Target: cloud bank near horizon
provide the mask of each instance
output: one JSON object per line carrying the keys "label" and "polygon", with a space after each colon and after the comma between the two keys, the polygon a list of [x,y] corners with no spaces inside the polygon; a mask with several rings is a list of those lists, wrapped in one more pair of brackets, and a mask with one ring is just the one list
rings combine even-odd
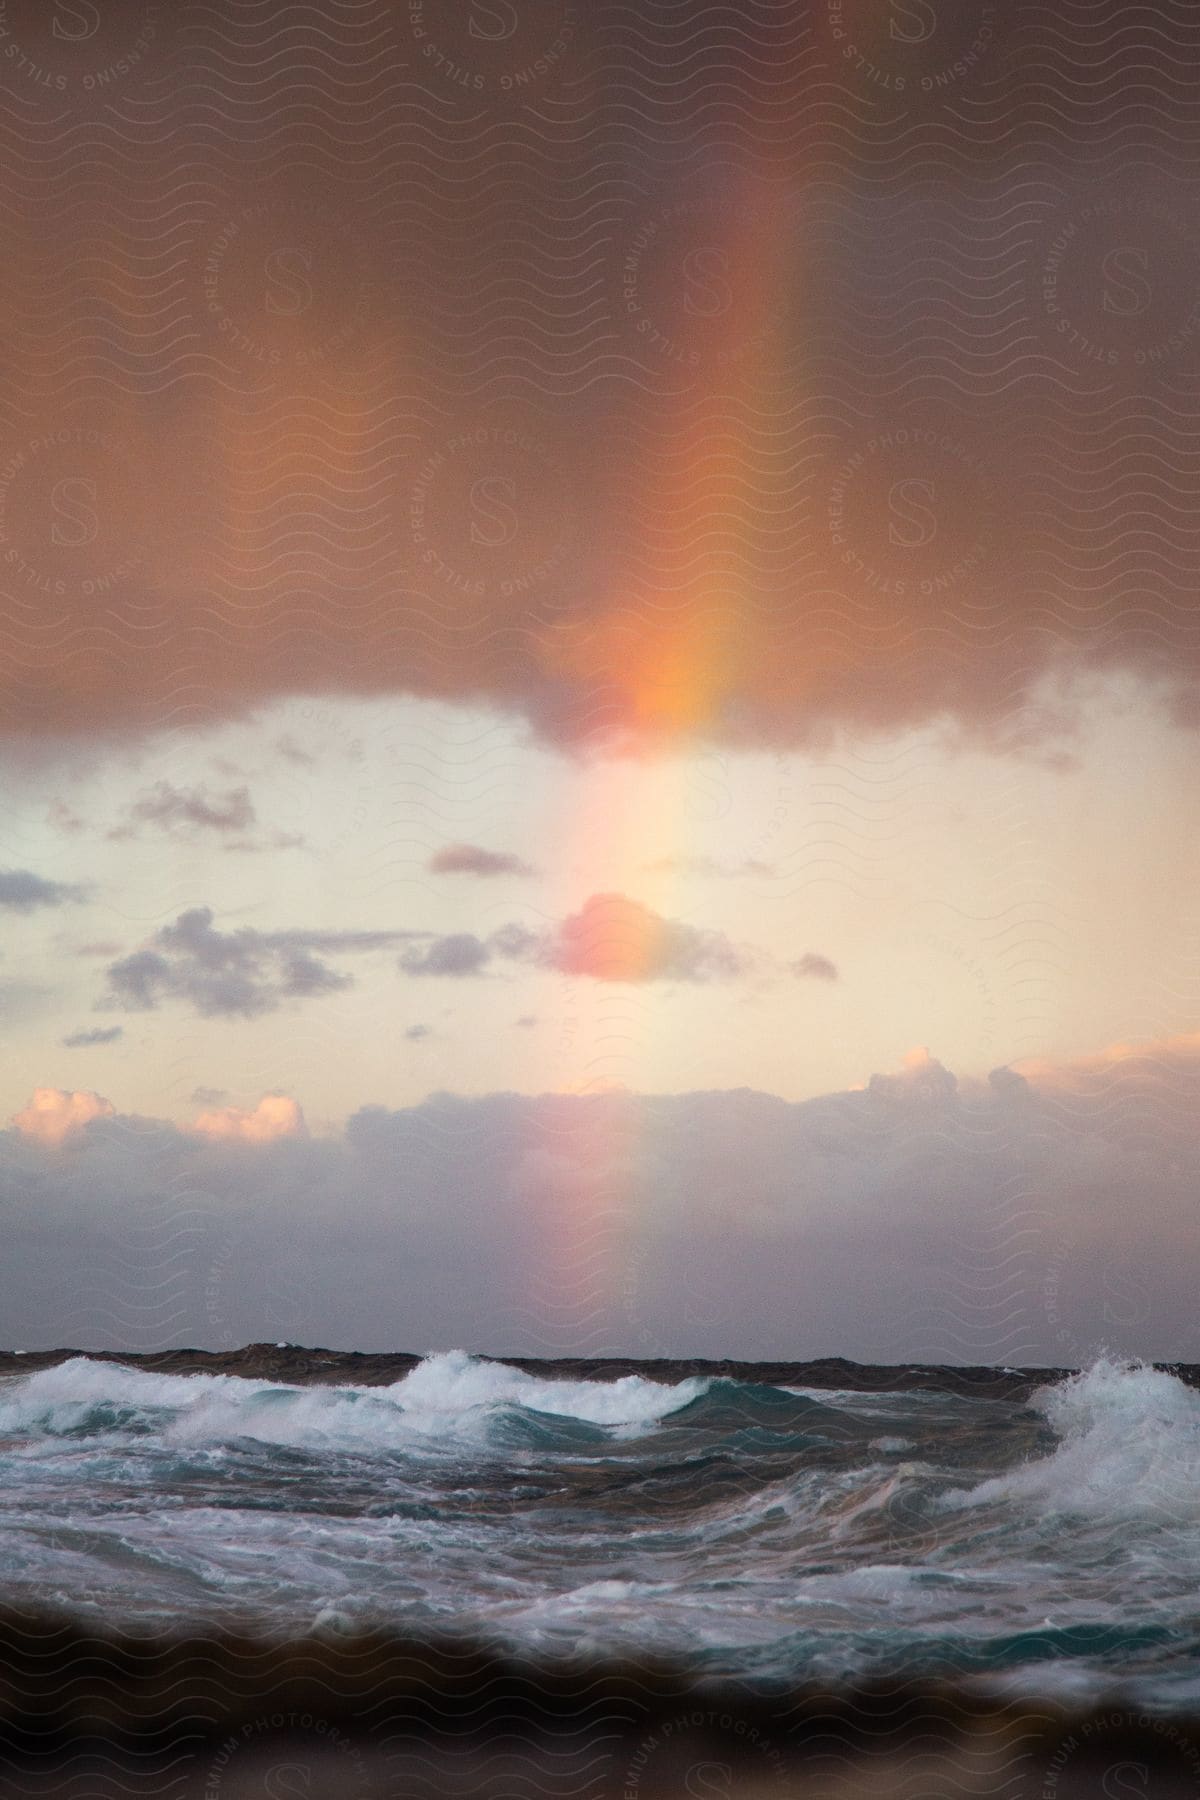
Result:
{"label": "cloud bank near horizon", "polygon": [[99,1094],[42,1089],[0,1137],[0,1195],[9,1229],[6,1314],[24,1347],[152,1348],[187,1342],[219,1348],[266,1337],[361,1348],[465,1347],[503,1353],[755,1356],[1074,1364],[1098,1352],[1200,1359],[1200,1334],[1189,1272],[1200,1149],[1200,1034],[1077,1059],[994,1070],[985,1080],[959,1079],[924,1049],[857,1089],[794,1104],[749,1090],[658,1097],[624,1094],[461,1097],[440,1094],[411,1109],[360,1108],[334,1137],[309,1137],[298,1103],[286,1095],[204,1110],[189,1128],[120,1114]]}

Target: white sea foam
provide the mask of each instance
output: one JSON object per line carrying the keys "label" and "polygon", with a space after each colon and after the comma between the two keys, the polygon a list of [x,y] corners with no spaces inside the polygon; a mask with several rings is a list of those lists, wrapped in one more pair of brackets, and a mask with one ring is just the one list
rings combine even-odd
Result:
{"label": "white sea foam", "polygon": [[451,1419],[480,1406],[506,1404],[604,1426],[631,1426],[652,1424],[692,1402],[710,1387],[708,1378],[690,1378],[677,1384],[663,1384],[633,1374],[612,1381],[544,1379],[505,1364],[481,1361],[460,1350],[429,1356],[388,1392],[409,1412],[429,1418]]}
{"label": "white sea foam", "polygon": [[650,1425],[695,1399],[708,1384],[696,1378],[674,1386],[631,1376],[610,1382],[547,1380],[457,1351],[430,1356],[401,1381],[385,1388],[300,1387],[229,1376],[157,1374],[82,1357],[8,1382],[0,1397],[0,1436],[11,1439],[157,1432],[166,1442],[219,1442],[245,1438],[278,1445],[359,1451],[412,1447],[415,1437],[486,1440],[488,1423],[499,1410],[515,1408],[627,1432]]}
{"label": "white sea foam", "polygon": [[1168,1523],[1200,1517],[1200,1394],[1170,1374],[1144,1365],[1124,1365],[1101,1359],[1078,1375],[1037,1393],[1030,1402],[1062,1440],[1052,1453],[1033,1459],[968,1491],[947,1496],[949,1502],[980,1503],[1009,1500],[1033,1505],[1040,1510],[1114,1518],[1155,1516]]}
{"label": "white sea foam", "polygon": [[832,1680],[905,1666],[961,1668],[963,1655],[1033,1693],[1070,1668],[1088,1694],[1116,1681],[1159,1704],[1166,1679],[1187,1700],[1200,1690],[1194,1599],[1200,1567],[1200,1397],[1163,1373],[1105,1363],[1033,1398],[1043,1428],[1033,1435],[1028,1405],[899,1393],[839,1400],[818,1392],[810,1404],[727,1381],[554,1380],[455,1352],[430,1357],[390,1388],[309,1387],[210,1375],[164,1375],[86,1359],[0,1381],[0,1594],[110,1619],[263,1621],[288,1629],[382,1622],[414,1631],[454,1624],[516,1646],[703,1655],[706,1667]]}

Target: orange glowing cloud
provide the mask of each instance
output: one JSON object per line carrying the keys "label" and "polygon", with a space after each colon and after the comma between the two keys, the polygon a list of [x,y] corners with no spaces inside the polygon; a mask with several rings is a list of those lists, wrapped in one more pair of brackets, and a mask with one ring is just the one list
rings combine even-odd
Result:
{"label": "orange glowing cloud", "polygon": [[1200,1031],[1135,1044],[1120,1042],[1107,1046],[1098,1052],[1075,1058],[1031,1058],[1012,1064],[1013,1070],[1036,1088],[1059,1094],[1094,1093],[1118,1077],[1138,1075],[1150,1080],[1169,1076],[1174,1073],[1194,1073],[1200,1066]]}
{"label": "orange glowing cloud", "polygon": [[750,959],[723,934],[660,916],[642,903],[616,892],[593,896],[560,924],[549,958],[561,973],[617,982],[642,982],[663,979],[694,981],[732,978],[746,972]]}
{"label": "orange glowing cloud", "polygon": [[280,1094],[270,1094],[263,1097],[252,1111],[232,1106],[202,1112],[190,1128],[200,1135],[215,1139],[231,1140],[254,1144],[265,1144],[282,1138],[307,1136],[307,1130],[302,1110],[294,1099]]}
{"label": "orange glowing cloud", "polygon": [[48,1087],[36,1089],[28,1105],[10,1121],[22,1135],[43,1145],[55,1147],[96,1119],[115,1116],[115,1109],[110,1102],[92,1091],[69,1091]]}
{"label": "orange glowing cloud", "polygon": [[[1073,433],[1065,399],[1088,374],[1038,301],[1014,337],[1007,286],[962,315],[988,256],[960,226],[977,199],[968,166],[906,190],[906,229],[884,229],[872,179],[825,180],[845,155],[896,180],[893,138],[857,134],[833,88],[813,109],[808,51],[779,7],[787,54],[755,55],[752,32],[718,27],[707,52],[682,24],[674,82],[656,61],[636,184],[582,132],[541,132],[477,181],[460,140],[426,132],[419,84],[371,79],[369,105],[337,51],[316,88],[292,97],[277,154],[230,161],[218,135],[187,164],[207,199],[185,231],[172,209],[180,175],[171,132],[142,132],[136,157],[97,175],[87,256],[79,256],[70,184],[32,188],[13,206],[0,316],[21,348],[10,414],[0,431],[1,736],[92,737],[200,728],[288,695],[411,696],[518,713],[556,745],[827,744],[843,731],[955,724],[1015,752],[1062,727],[1035,684],[1089,668],[1144,672],[1185,719],[1196,720],[1200,648],[1185,567],[1192,528],[1179,509],[1176,429],[1100,503],[1085,507],[1094,458],[1125,470],[1124,418]],[[1055,234],[1079,232],[1062,270],[1060,323],[1084,314],[1122,218],[1144,218],[1156,234],[1154,308],[1113,311],[1093,376],[1157,384],[1191,334],[1195,247],[1135,170],[1102,190],[1069,154],[1042,222],[1013,239],[1012,287],[1033,294]],[[628,108],[630,71],[647,52],[641,8],[632,7],[583,83],[596,119]],[[989,80],[1018,139],[1030,92],[1017,58],[994,60]],[[683,159],[673,139],[685,93],[724,127]],[[285,8],[279,29],[271,66],[305,65],[308,8]],[[129,219],[169,220],[170,256],[129,253]],[[140,70],[172,93],[169,8],[160,6],[157,43]],[[911,102],[955,29],[950,6],[935,43],[906,60]],[[26,34],[40,12],[47,76],[63,53],[55,8],[22,3]],[[196,823],[196,796],[157,795],[149,823]],[[1134,607],[1122,559],[1132,533],[1149,558]],[[861,45],[896,21],[860,0],[854,30]],[[410,146],[384,184],[399,202],[381,205],[377,175],[383,144]],[[57,156],[57,114],[29,117]],[[125,7],[105,12],[116,68]],[[986,169],[992,151],[985,131],[972,151]]]}

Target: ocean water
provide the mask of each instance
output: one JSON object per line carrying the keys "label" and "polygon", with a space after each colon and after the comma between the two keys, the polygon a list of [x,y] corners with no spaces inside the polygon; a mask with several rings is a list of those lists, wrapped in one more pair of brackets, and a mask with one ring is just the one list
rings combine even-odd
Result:
{"label": "ocean water", "polygon": [[1104,1362],[1023,1402],[786,1389],[697,1377],[672,1386],[635,1376],[604,1382],[549,1380],[457,1353],[432,1356],[390,1388],[296,1387],[216,1375],[156,1375],[82,1358],[0,1384],[0,1601],[51,1605],[98,1624],[247,1625],[285,1632],[384,1624],[402,1631],[467,1631],[473,1638],[542,1653],[663,1654],[765,1688],[802,1679],[832,1685],[874,1677],[955,1676],[1005,1692],[1082,1701],[1117,1695],[1164,1712],[1200,1706],[1200,1396],[1166,1373]]}

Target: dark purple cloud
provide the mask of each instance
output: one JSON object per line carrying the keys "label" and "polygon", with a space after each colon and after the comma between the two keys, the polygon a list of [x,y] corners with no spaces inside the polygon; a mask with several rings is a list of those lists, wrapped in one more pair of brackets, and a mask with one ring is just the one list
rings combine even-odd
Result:
{"label": "dark purple cloud", "polygon": [[61,1040],[63,1047],[74,1048],[97,1047],[113,1043],[121,1039],[124,1034],[123,1026],[115,1026],[108,1028],[99,1028],[88,1030],[80,1030],[65,1037]]}
{"label": "dark purple cloud", "polygon": [[49,880],[27,870],[0,871],[0,909],[25,914],[41,909],[54,908],[79,902],[86,897],[86,890],[82,886]]}
{"label": "dark purple cloud", "polygon": [[472,933],[450,933],[405,951],[398,962],[402,971],[410,976],[459,978],[483,973],[490,961],[492,953],[488,945]]}
{"label": "dark purple cloud", "polygon": [[158,930],[150,945],[110,964],[105,1003],[133,1011],[152,1010],[169,1001],[180,1001],[205,1017],[253,1018],[276,1009],[285,1002],[320,997],[352,986],[352,977],[321,960],[326,955],[360,954],[393,948],[415,935],[406,931],[281,931],[269,933],[245,927],[225,934],[214,927],[212,910],[201,906],[182,913],[174,923]]}

